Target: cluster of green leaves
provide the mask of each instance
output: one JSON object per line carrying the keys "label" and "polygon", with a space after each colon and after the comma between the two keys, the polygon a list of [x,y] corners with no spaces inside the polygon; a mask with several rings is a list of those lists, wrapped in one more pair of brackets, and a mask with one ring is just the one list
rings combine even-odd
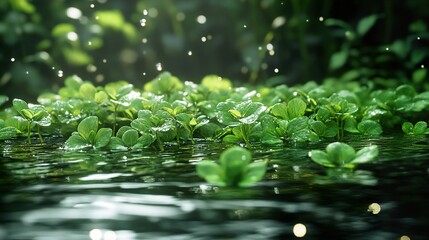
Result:
{"label": "cluster of green leaves", "polygon": [[325,167],[334,168],[354,168],[356,165],[368,162],[372,160],[378,156],[378,146],[373,146],[365,147],[360,150],[356,152],[354,148],[349,145],[345,143],[335,142],[330,144],[326,147],[326,151],[316,150],[309,151],[309,155],[313,161]]}
{"label": "cluster of green leaves", "polygon": [[[373,14],[363,18],[354,26],[340,19],[326,19],[325,24],[330,27],[340,29],[338,36],[342,41],[341,47],[331,56],[329,67],[331,71],[335,72],[336,80],[349,81],[359,79],[383,86],[394,87],[404,83],[413,84],[420,89],[429,90],[428,77],[427,68],[422,67],[429,57],[429,51],[420,42],[427,41],[428,37],[427,25],[424,21],[420,20],[413,22],[409,25],[409,33],[404,37],[383,45],[365,44],[365,39],[369,33],[383,17],[379,14]],[[397,66],[392,69],[392,65]],[[345,41],[343,41],[345,35]]]}
{"label": "cluster of green leaves", "polygon": [[197,164],[197,173],[200,177],[205,179],[209,183],[220,186],[239,187],[244,187],[252,185],[262,179],[265,176],[267,161],[260,161],[251,163],[251,152],[244,148],[237,146],[228,149],[223,152],[220,157],[220,164],[206,160],[202,161]]}
{"label": "cluster of green leaves", "polygon": [[[194,143],[197,139],[218,140],[228,143],[242,143],[249,147],[256,142],[266,144],[280,144],[291,142],[317,141],[321,139],[341,138],[346,134],[380,135],[384,128],[400,127],[404,122],[417,120],[423,118],[429,109],[429,92],[418,92],[412,85],[404,85],[391,89],[375,89],[368,85],[361,85],[351,82],[339,88],[336,84],[328,81],[320,85],[313,82],[292,87],[281,85],[272,88],[262,87],[233,87],[230,80],[211,75],[204,78],[200,84],[184,82],[165,71],[140,89],[124,81],[108,83],[104,86],[96,86],[75,76],[67,78],[64,86],[56,93],[46,93],[39,96],[38,100],[39,104],[29,104],[17,98],[12,101],[12,108],[5,108],[0,115],[0,140],[25,135],[30,140],[31,134],[37,132],[42,142],[42,134],[58,134],[68,139],[65,146],[72,149],[91,146],[95,148],[126,149],[137,149],[154,145],[162,150],[166,144]],[[419,122],[417,129],[408,131],[418,135],[421,131]],[[1,99],[3,104],[7,102],[7,97]],[[405,129],[412,129],[406,124]]]}

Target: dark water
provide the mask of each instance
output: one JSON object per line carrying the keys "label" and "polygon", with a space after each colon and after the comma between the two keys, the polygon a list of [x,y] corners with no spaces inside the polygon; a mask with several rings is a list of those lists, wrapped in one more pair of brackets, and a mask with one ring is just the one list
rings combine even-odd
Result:
{"label": "dark water", "polygon": [[[90,239],[94,240],[139,239],[297,239],[298,232],[293,232],[294,226],[305,226],[306,232],[303,239],[428,239],[429,225],[429,140],[425,137],[411,137],[400,134],[371,138],[344,139],[358,149],[373,144],[379,145],[380,154],[375,162],[361,166],[352,175],[345,178],[328,176],[324,169],[311,162],[307,156],[308,150],[324,148],[329,142],[308,143],[271,148],[256,146],[252,149],[254,159],[270,159],[268,171],[263,181],[251,188],[241,189],[218,188],[207,185],[195,173],[195,164],[202,159],[217,159],[225,146],[218,143],[198,143],[192,146],[169,146],[163,153],[153,149],[131,152],[102,152],[98,151],[68,152],[61,149],[57,139],[47,139],[47,144],[27,146],[22,140],[0,142],[0,239]],[[378,213],[377,206],[381,207]]]}

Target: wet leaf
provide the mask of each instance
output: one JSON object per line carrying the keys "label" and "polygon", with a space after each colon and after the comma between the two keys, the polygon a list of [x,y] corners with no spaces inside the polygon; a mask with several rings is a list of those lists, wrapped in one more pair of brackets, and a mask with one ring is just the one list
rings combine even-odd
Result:
{"label": "wet leaf", "polygon": [[98,117],[94,116],[89,116],[81,121],[79,124],[77,129],[79,133],[85,140],[89,141],[90,139],[90,135],[91,131],[93,132],[97,132],[98,128]]}
{"label": "wet leaf", "polygon": [[96,148],[100,148],[104,147],[108,145],[110,140],[112,136],[112,129],[108,128],[100,128],[97,133],[95,137],[95,142],[94,147]]}

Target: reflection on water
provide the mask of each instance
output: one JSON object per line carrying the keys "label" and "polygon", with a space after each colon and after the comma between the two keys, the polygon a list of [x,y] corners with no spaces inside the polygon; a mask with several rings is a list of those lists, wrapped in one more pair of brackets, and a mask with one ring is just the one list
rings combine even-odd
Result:
{"label": "reflection on water", "polygon": [[264,180],[252,188],[238,189],[214,187],[203,182],[195,173],[195,164],[204,159],[217,160],[225,145],[217,143],[201,143],[191,146],[170,146],[163,152],[150,149],[126,152],[63,152],[56,143],[58,139],[47,139],[47,143],[29,146],[12,141],[3,142],[0,147],[3,156],[0,160],[0,189],[2,193],[0,199],[0,239],[87,239],[96,240],[131,239],[291,239],[295,238],[312,239],[426,239],[426,230],[429,225],[429,214],[425,196],[429,196],[427,185],[429,165],[427,139],[391,135],[386,137],[350,139],[344,140],[357,148],[375,144],[381,149],[376,162],[364,165],[354,172],[327,172],[307,157],[308,151],[314,149],[324,149],[328,143],[324,142],[268,148],[256,145],[253,150],[255,159],[270,159],[269,168]]}

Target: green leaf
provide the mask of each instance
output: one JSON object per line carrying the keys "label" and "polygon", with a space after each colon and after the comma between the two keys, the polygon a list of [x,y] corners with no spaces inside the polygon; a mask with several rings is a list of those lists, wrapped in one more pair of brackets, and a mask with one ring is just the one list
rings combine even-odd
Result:
{"label": "green leaf", "polygon": [[9,99],[7,96],[1,95],[0,96],[0,107],[8,101]]}
{"label": "green leaf", "polygon": [[425,79],[427,75],[427,69],[425,68],[421,68],[419,69],[418,69],[413,72],[412,79],[414,83],[419,83],[424,82]]}
{"label": "green leaf", "polygon": [[328,167],[335,167],[335,166],[328,158],[328,156],[326,152],[319,150],[313,150],[309,152],[309,155],[313,161],[323,166]]}
{"label": "green leaf", "polygon": [[61,23],[54,26],[51,32],[52,36],[57,38],[61,37],[65,37],[68,33],[76,31],[74,25],[66,23]]}
{"label": "green leaf", "polygon": [[379,123],[373,120],[363,120],[358,124],[357,128],[359,131],[361,133],[365,135],[379,135],[382,133],[382,129]]}
{"label": "green leaf", "polygon": [[108,128],[100,128],[97,133],[95,137],[95,142],[94,147],[96,148],[100,148],[104,147],[108,145],[110,140],[112,136],[112,129]]}
{"label": "green leaf", "polygon": [[427,127],[427,123],[423,121],[420,121],[418,122],[414,125],[413,132],[415,135],[420,135],[425,134],[428,128]]}
{"label": "green leaf", "polygon": [[347,60],[348,56],[348,51],[344,50],[340,50],[332,55],[330,61],[329,67],[331,70],[335,70],[340,68],[343,67]]}
{"label": "green leaf", "polygon": [[79,135],[77,134],[73,134],[66,140],[65,145],[65,149],[68,150],[73,150],[86,148],[91,146],[88,141]]}
{"label": "green leaf", "polygon": [[349,163],[352,164],[359,164],[368,162],[372,160],[376,157],[378,156],[378,147],[376,146],[368,146],[370,147],[365,147],[360,150],[356,153],[355,158]]}
{"label": "green leaf", "polygon": [[83,138],[89,142],[91,142],[90,139],[91,139],[90,135],[91,131],[93,132],[97,132],[98,128],[98,117],[94,116],[89,116],[81,121],[79,124],[77,129],[79,133]]}
{"label": "green leaf", "polygon": [[319,108],[316,114],[316,119],[319,121],[325,122],[331,117],[331,113],[326,107],[322,107],[320,108]]}
{"label": "green leaf", "polygon": [[242,141],[243,139],[244,138],[233,135],[227,135],[221,140],[225,143],[238,143]]}
{"label": "green leaf", "polygon": [[139,138],[139,135],[137,131],[133,129],[132,129],[125,131],[122,137],[122,140],[125,146],[127,147],[131,147],[137,143],[137,139]]}
{"label": "green leaf", "polygon": [[97,23],[104,27],[113,28],[111,29],[120,30],[124,26],[125,22],[124,18],[121,12],[117,10],[105,10],[103,11],[96,11],[94,14],[95,20],[96,18]]}
{"label": "green leaf", "polygon": [[359,133],[359,129],[358,131],[357,126],[358,125],[356,119],[353,117],[348,117],[350,118],[346,118],[344,122],[344,130],[348,132],[355,133]]}
{"label": "green leaf", "polygon": [[296,118],[295,118],[288,122],[287,128],[287,132],[288,134],[292,134],[307,128],[308,126],[308,117],[304,116]]}
{"label": "green leaf", "polygon": [[21,115],[25,118],[31,120],[33,117],[33,112],[28,109],[22,109],[21,111]]}
{"label": "green leaf", "polygon": [[20,116],[13,116],[13,117],[6,119],[4,123],[5,127],[13,127],[17,129],[19,133],[26,132],[27,132],[28,124],[28,120],[27,120]]}
{"label": "green leaf", "polygon": [[16,111],[22,116],[26,118],[26,117],[22,111],[29,108],[27,103],[24,101],[20,99],[13,99],[13,106]]}
{"label": "green leaf", "polygon": [[288,102],[287,109],[289,120],[299,117],[303,116],[306,110],[307,106],[307,105],[302,99],[298,98],[294,98]]}
{"label": "green leaf", "polygon": [[134,128],[130,127],[131,126],[123,126],[120,128],[119,129],[116,134],[116,137],[121,138],[122,138],[123,134],[127,131]]}
{"label": "green leaf", "polygon": [[109,149],[116,150],[127,150],[129,149],[125,146],[124,145],[122,141],[119,137],[113,137],[110,139],[109,146],[108,144],[109,148]]}
{"label": "green leaf", "polygon": [[95,99],[96,89],[91,83],[85,83],[81,85],[79,89],[79,93],[82,99],[87,100],[93,100]]}
{"label": "green leaf", "polygon": [[230,110],[234,108],[236,105],[235,103],[231,102],[220,102],[217,106],[216,108],[217,112],[217,117],[218,121],[224,125],[229,126],[235,126],[239,125],[239,121],[230,113]]}
{"label": "green leaf", "polygon": [[18,135],[18,130],[14,127],[5,127],[0,129],[0,140],[2,140],[9,139]]}
{"label": "green leaf", "polygon": [[223,175],[221,167],[217,164],[211,161],[202,161],[197,164],[196,169],[197,171],[197,175],[204,179],[209,183],[221,186],[225,186],[226,184],[223,179],[222,176]]}
{"label": "green leaf", "polygon": [[376,22],[378,18],[378,17],[375,13],[374,15],[370,15],[360,20],[357,26],[357,31],[358,35],[362,37],[363,36],[373,27]]}
{"label": "green leaf", "polygon": [[402,125],[402,129],[404,133],[408,134],[412,134],[413,132],[413,124],[410,122],[404,122]]}
{"label": "green leaf", "polygon": [[221,90],[231,90],[232,86],[231,81],[227,79],[220,77],[216,75],[208,75],[204,77],[201,82],[201,85],[207,87],[210,92],[217,92]]}
{"label": "green leaf", "polygon": [[320,121],[315,121],[310,124],[312,130],[319,136],[324,136],[325,134],[326,127],[324,123]]}
{"label": "green leaf", "polygon": [[335,142],[330,144],[326,147],[327,157],[330,161],[332,163],[337,166],[342,166],[351,162],[355,157],[356,153],[354,149],[350,146],[348,144],[337,142]]}
{"label": "green leaf", "polygon": [[156,139],[153,135],[145,133],[137,139],[137,143],[131,148],[142,148],[150,146]]}
{"label": "green leaf", "polygon": [[245,167],[250,163],[251,159],[251,153],[247,149],[237,146],[228,149],[223,152],[220,157],[221,168],[225,174],[226,180],[227,185],[232,186],[236,186],[242,177],[242,173]]}
{"label": "green leaf", "polygon": [[288,111],[287,105],[284,103],[275,103],[271,108],[271,112],[274,116],[279,117],[285,120],[289,120]]}
{"label": "green leaf", "polygon": [[264,176],[266,172],[266,165],[267,165],[265,161],[261,161],[259,162],[255,162],[248,165],[246,170],[245,171],[244,175],[239,183],[239,187],[244,187],[252,185],[261,180]]}

